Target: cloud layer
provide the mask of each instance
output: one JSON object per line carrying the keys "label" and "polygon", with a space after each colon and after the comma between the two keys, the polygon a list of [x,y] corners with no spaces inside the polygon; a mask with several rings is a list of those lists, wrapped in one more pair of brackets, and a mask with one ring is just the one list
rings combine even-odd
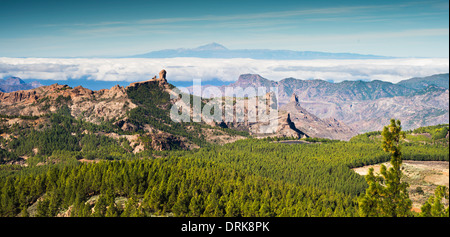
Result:
{"label": "cloud layer", "polygon": [[414,58],[392,59],[360,60],[264,60],[242,59],[212,59],[190,58],[149,59],[129,58],[114,59],[102,58],[4,58],[0,59],[0,78],[15,76],[25,79],[35,79],[56,80],[77,79],[84,78],[101,81],[134,81],[147,80],[158,74],[162,68],[168,72],[167,77],[169,81],[190,81],[194,79],[209,80],[234,81],[238,79],[239,75],[249,73],[258,74],[268,79],[277,81],[289,77],[300,79],[320,79],[338,82],[346,80],[381,80],[395,83],[405,79],[449,72],[449,58]]}

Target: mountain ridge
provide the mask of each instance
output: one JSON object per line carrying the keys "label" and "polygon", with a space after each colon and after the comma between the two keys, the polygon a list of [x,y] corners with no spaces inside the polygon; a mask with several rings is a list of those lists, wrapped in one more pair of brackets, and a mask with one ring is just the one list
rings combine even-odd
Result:
{"label": "mountain ridge", "polygon": [[[278,98],[270,97],[270,107],[276,103],[280,114],[270,120],[277,120],[279,126],[270,134],[258,134],[263,122],[231,122],[195,123],[181,125],[170,120],[168,112],[171,105],[178,101],[169,98],[174,87],[166,80],[166,71],[162,70],[158,78],[132,83],[125,87],[117,85],[111,88],[95,91],[79,86],[73,88],[66,85],[55,84],[38,88],[7,93],[0,92],[0,114],[8,116],[44,116],[49,113],[55,113],[63,106],[67,106],[72,117],[100,125],[106,121],[125,132],[150,134],[153,149],[169,149],[174,146],[191,149],[206,142],[201,136],[221,133],[217,138],[223,142],[235,140],[234,135],[230,136],[218,130],[225,128],[247,132],[254,136],[311,137],[346,140],[361,132],[379,130],[391,118],[401,119],[406,129],[438,123],[448,123],[448,89],[431,85],[422,90],[418,90],[387,82],[379,81],[364,82],[360,81],[346,81],[339,83],[332,83],[321,80],[303,80],[288,78],[275,82],[256,74],[242,74],[232,86],[251,87],[278,87]],[[266,105],[258,97],[257,108],[244,107],[242,112],[258,114],[259,109]],[[232,105],[234,110],[238,100],[247,100],[246,95],[236,95],[236,102]],[[204,97],[202,104],[209,103],[209,99]],[[222,110],[225,104],[220,103]]]}
{"label": "mountain ridge", "polygon": [[431,85],[444,88],[449,89],[449,79],[448,81],[449,74],[447,73],[443,73],[441,74],[437,74],[425,77],[416,77],[405,80],[403,80],[397,83],[398,85],[402,85],[402,86],[414,89],[423,89]]}
{"label": "mountain ridge", "polygon": [[[347,96],[340,99],[349,101],[356,100],[372,100],[386,97],[403,96],[411,95],[432,85],[440,88],[448,89],[448,81],[449,73],[446,74],[438,74],[421,78],[414,78],[403,80],[398,83],[394,83],[380,80],[364,81],[360,80],[354,81],[350,81],[346,80],[341,82],[334,83],[319,79],[307,80],[293,78],[291,77],[276,81],[265,78],[258,74],[242,74],[235,82],[225,85],[219,87],[223,92],[225,87],[239,87],[243,88],[252,87],[266,87],[267,89],[271,87],[278,87],[281,97],[280,102],[284,103],[288,102],[293,90],[303,90],[296,93],[301,97],[306,92],[310,97],[318,96],[314,94],[326,94],[325,100],[336,99],[336,94],[343,93]],[[418,80],[425,81],[430,78],[435,78],[433,82],[418,87],[406,86],[411,82]],[[316,92],[308,91],[311,88],[315,88]],[[192,86],[187,89],[192,92]],[[209,85],[201,85],[205,87],[209,87]]]}
{"label": "mountain ridge", "polygon": [[[292,78],[286,78],[279,81],[273,81],[256,74],[242,74],[237,81],[228,85],[219,87],[223,94],[226,87],[240,87],[244,89],[250,87],[264,87],[268,90],[272,87],[278,87],[278,102],[281,106],[289,102],[292,94],[296,94],[303,108],[322,119],[333,118],[342,121],[358,132],[364,132],[380,130],[389,120],[391,116],[403,120],[406,129],[412,129],[422,126],[434,125],[440,123],[448,123],[448,83],[449,73],[419,78],[404,79],[401,83],[394,83],[377,80],[371,81],[345,81],[337,83],[333,83],[322,80],[304,80]],[[421,86],[416,86],[417,81],[421,82]],[[407,85],[412,82],[416,87]],[[192,92],[193,88],[187,88]]]}
{"label": "mountain ridge", "polygon": [[[10,137],[2,131],[7,131],[14,126],[20,127],[24,129],[32,129],[39,130],[47,128],[54,123],[55,115],[60,120],[62,115],[66,121],[74,121],[67,127],[77,124],[86,127],[82,134],[90,134],[117,139],[126,139],[132,146],[130,150],[135,153],[150,150],[192,149],[211,144],[222,144],[245,138],[246,133],[224,129],[216,125],[211,126],[205,123],[197,123],[184,124],[173,122],[169,116],[170,106],[173,101],[170,97],[173,87],[165,78],[165,70],[161,70],[158,78],[154,77],[145,81],[132,83],[125,87],[117,85],[109,89],[103,89],[95,91],[79,86],[73,88],[66,85],[54,84],[33,89],[16,91],[8,93],[0,92],[0,135]],[[208,136],[208,141],[204,138]]]}

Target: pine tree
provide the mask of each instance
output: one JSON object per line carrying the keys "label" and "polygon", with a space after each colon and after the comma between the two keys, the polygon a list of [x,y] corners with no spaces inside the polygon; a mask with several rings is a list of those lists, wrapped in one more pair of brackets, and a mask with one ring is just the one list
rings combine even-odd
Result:
{"label": "pine tree", "polygon": [[91,207],[88,203],[85,203],[83,207],[82,205],[82,209],[79,215],[81,217],[88,217],[92,216],[92,212]]}
{"label": "pine tree", "polygon": [[214,194],[214,193],[210,193],[207,198],[205,204],[204,202],[205,209],[202,215],[204,217],[213,217],[215,216],[214,213],[216,209],[218,206],[218,200],[217,195]]}
{"label": "pine tree", "polygon": [[226,212],[225,217],[238,217],[240,213],[238,212],[240,211],[235,202],[233,199],[230,199],[226,205],[225,212]]}
{"label": "pine tree", "polygon": [[131,217],[133,212],[134,212],[136,207],[136,203],[134,197],[130,197],[127,201],[124,209],[121,215],[121,217]]}
{"label": "pine tree", "polygon": [[22,210],[20,214],[21,217],[29,217],[29,213],[26,206],[22,206]]}
{"label": "pine tree", "polygon": [[445,186],[438,186],[435,190],[435,194],[429,198],[425,204],[421,207],[421,212],[420,216],[425,217],[449,217],[449,207],[445,208],[443,204],[441,203],[442,199],[449,199],[449,189]]}
{"label": "pine tree", "polygon": [[38,201],[37,208],[37,212],[36,216],[39,217],[51,217],[49,208],[50,202],[50,201],[46,199]]}
{"label": "pine tree", "polygon": [[202,213],[202,207],[201,196],[197,194],[196,194],[191,198],[189,208],[189,215],[195,217],[199,217]]}
{"label": "pine tree", "polygon": [[106,213],[107,209],[107,203],[108,201],[105,195],[100,195],[94,207],[94,211],[93,216],[96,217],[104,217]]}
{"label": "pine tree", "polygon": [[259,217],[270,217],[271,215],[271,211],[269,205],[265,202],[263,202],[259,211]]}
{"label": "pine tree", "polygon": [[369,173],[366,177],[366,182],[368,183],[369,187],[366,192],[359,200],[359,210],[361,216],[370,217],[376,216],[399,217],[411,216],[411,209],[412,203],[409,197],[407,190],[409,186],[406,182],[401,182],[402,174],[401,168],[402,162],[402,157],[401,148],[399,144],[401,139],[405,137],[405,135],[401,130],[401,122],[398,120],[391,119],[389,126],[385,126],[382,132],[382,147],[384,151],[389,153],[391,157],[391,166],[388,170],[385,165],[381,165],[380,172],[382,176],[378,176],[374,175],[373,168],[369,169]]}
{"label": "pine tree", "polygon": [[8,177],[3,187],[0,191],[0,206],[3,210],[0,210],[0,214],[2,214],[2,216],[15,216],[15,215],[17,211],[17,204],[16,191],[14,185],[14,179],[10,177]]}
{"label": "pine tree", "polygon": [[110,201],[108,206],[107,209],[105,216],[106,217],[119,217],[119,211],[114,201]]}
{"label": "pine tree", "polygon": [[177,198],[177,200],[172,209],[173,209],[174,214],[177,216],[186,216],[188,213],[189,200],[187,196],[184,192],[180,192]]}

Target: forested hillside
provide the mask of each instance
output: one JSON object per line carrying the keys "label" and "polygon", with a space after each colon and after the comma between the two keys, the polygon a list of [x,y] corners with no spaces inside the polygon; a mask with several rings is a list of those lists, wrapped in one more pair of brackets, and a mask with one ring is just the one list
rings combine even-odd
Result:
{"label": "forested hillside", "polygon": [[[94,152],[85,146],[79,151],[72,146],[56,147],[51,154],[44,152],[34,155],[26,160],[26,165],[1,165],[0,192],[0,216],[7,216],[206,216],[358,216],[358,208],[357,197],[364,192],[367,187],[364,177],[357,175],[351,168],[388,161],[389,157],[381,148],[377,137],[380,133],[370,133],[358,136],[348,142],[319,139],[310,139],[301,144],[285,144],[277,142],[278,139],[248,139],[220,146],[211,146],[192,151],[158,151],[135,154],[129,153],[118,143],[113,140],[91,139],[91,141],[103,142],[96,147],[108,146],[117,147],[116,151],[109,149],[115,160],[109,162],[110,156],[101,156],[103,150],[97,149],[98,158],[94,153],[92,159],[103,161],[96,163],[81,163],[84,150]],[[403,159],[422,160],[440,160],[449,161],[448,138],[440,138],[431,143],[425,143],[417,140],[403,142]],[[83,139],[83,143],[90,144],[88,137]],[[423,128],[427,130],[436,130],[436,128]],[[55,130],[55,134],[64,134]],[[69,142],[64,140],[60,144]]]}
{"label": "forested hillside", "polygon": [[[20,111],[20,113],[0,114],[0,216],[209,216],[359,216],[358,198],[367,191],[368,185],[364,177],[351,169],[389,161],[390,157],[381,147],[381,132],[372,132],[358,135],[347,141],[343,141],[312,137],[302,139],[286,137],[251,138],[247,132],[233,130],[216,124],[196,123],[175,123],[170,119],[169,108],[172,102],[167,89],[172,87],[162,75],[159,79],[135,83],[126,88],[118,87],[109,91],[96,92],[64,86],[53,86],[54,91],[49,91],[44,88],[38,93],[27,92],[29,96],[25,101],[19,94],[2,105],[3,111]],[[406,131],[405,139],[401,142],[403,159],[426,161],[449,161],[448,123]],[[112,116],[86,120],[83,115],[101,114],[103,110]],[[114,117],[106,108],[117,103],[121,112]],[[21,114],[22,108],[28,107],[40,113]],[[93,105],[87,114],[78,109]],[[53,94],[56,99],[44,97],[45,93]],[[115,92],[120,93],[120,98],[116,98]],[[78,93],[84,97],[73,97]]]}

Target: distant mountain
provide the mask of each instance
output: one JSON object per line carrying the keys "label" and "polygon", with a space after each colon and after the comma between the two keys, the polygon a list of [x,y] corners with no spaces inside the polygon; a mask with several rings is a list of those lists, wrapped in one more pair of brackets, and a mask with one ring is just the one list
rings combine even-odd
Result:
{"label": "distant mountain", "polygon": [[3,80],[2,84],[5,85],[18,85],[25,84],[25,82],[24,81],[17,77],[10,77],[8,78],[4,80]]}
{"label": "distant mountain", "polygon": [[[366,100],[375,100],[380,98],[410,95],[418,90],[387,82],[378,80],[368,81],[346,81],[334,83],[318,79],[312,80],[305,80],[292,78],[288,78],[278,81],[274,81],[264,78],[257,74],[244,74],[239,77],[237,81],[228,85],[220,86],[223,93],[227,87],[240,87],[244,89],[250,87],[256,88],[261,87],[265,87],[268,92],[271,87],[278,87],[278,102],[282,104],[289,102],[290,98],[294,93],[303,101],[308,101],[312,100],[316,101],[331,102],[361,101]],[[202,87],[207,88],[208,84]],[[187,88],[192,91],[192,87]]]}
{"label": "distant mountain", "polygon": [[409,88],[416,89],[424,89],[429,86],[434,86],[441,87],[447,89],[449,89],[449,74],[447,73],[445,74],[438,74],[426,77],[419,77],[413,78],[406,80],[401,81],[397,84]]}
{"label": "distant mountain", "polygon": [[[240,87],[244,89],[250,87],[256,88],[264,86],[268,92],[271,87],[278,87],[278,103],[282,106],[291,102],[291,96],[295,94],[301,107],[321,119],[334,118],[350,126],[354,131],[361,132],[380,130],[388,123],[390,118],[400,119],[405,129],[409,129],[449,122],[449,109],[448,88],[449,74],[442,74],[421,78],[408,79],[396,84],[377,80],[371,81],[345,81],[338,83],[333,83],[322,80],[304,80],[292,78],[287,78],[280,81],[272,81],[255,74],[244,74],[235,82],[227,86],[220,87],[223,94],[226,87]],[[209,87],[205,84],[204,88]]]}
{"label": "distant mountain", "polygon": [[42,86],[43,85],[38,82],[34,82],[28,83],[25,82],[21,79],[17,77],[10,77],[6,79],[0,79],[0,92],[11,92],[21,90],[27,90],[35,88]]}
{"label": "distant mountain", "polygon": [[241,49],[231,50],[217,43],[213,43],[194,48],[188,48],[170,49],[154,51],[148,53],[131,56],[129,58],[163,58],[186,57],[209,58],[240,58],[263,59],[292,60],[299,59],[371,59],[392,58],[390,57],[371,55],[356,54],[350,53],[333,53],[310,51],[275,50],[265,49]]}
{"label": "distant mountain", "polygon": [[277,82],[269,80],[258,75],[252,74],[245,74],[240,76],[237,81],[229,86],[234,87],[238,86],[243,88],[252,87],[265,87],[269,90],[269,87],[278,87],[279,99],[279,103],[286,103],[294,92],[301,100],[317,100],[334,102],[332,101],[349,101],[372,100],[380,98],[407,95],[416,91],[416,90],[388,82],[378,80],[368,81],[345,81],[338,83],[334,83],[318,79],[314,80],[304,80],[292,78],[287,78]]}
{"label": "distant mountain", "polygon": [[[449,124],[449,89],[435,89],[427,89],[422,92],[407,96],[400,96],[380,98],[376,100],[359,101],[336,104],[334,113],[339,115],[337,118],[342,120],[356,130],[362,132],[380,130],[388,123],[390,118],[401,119],[403,130],[415,129],[420,127],[441,124]],[[304,105],[306,107],[314,107],[318,108],[321,107],[310,103],[308,106]]]}

